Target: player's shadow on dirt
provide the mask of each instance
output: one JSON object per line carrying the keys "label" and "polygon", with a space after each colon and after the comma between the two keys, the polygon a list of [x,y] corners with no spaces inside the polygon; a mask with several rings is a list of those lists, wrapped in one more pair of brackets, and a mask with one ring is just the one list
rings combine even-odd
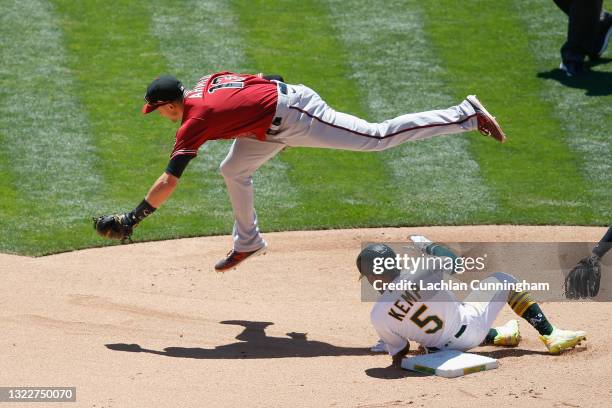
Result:
{"label": "player's shadow on dirt", "polygon": [[237,342],[216,347],[212,349],[198,348],[168,347],[161,351],[142,348],[137,344],[127,344],[121,343],[104,345],[109,349],[117,351],[150,353],[170,357],[200,359],[252,359],[298,357],[347,356],[358,356],[371,354],[368,348],[360,348],[340,347],[324,342],[307,340],[307,333],[288,332],[286,337],[268,337],[264,329],[274,323],[268,322],[257,322],[233,320],[219,322],[223,324],[244,326],[244,330],[236,337]]}
{"label": "player's shadow on dirt", "polygon": [[502,359],[508,357],[519,357],[527,355],[535,355],[552,356],[549,352],[541,350],[529,350],[517,348],[500,348],[495,350],[487,351],[476,351],[477,354],[496,359]]}
{"label": "player's shadow on dirt", "polygon": [[[421,377],[430,376],[432,375],[410,371],[390,366],[386,367],[379,367],[366,369],[365,372],[369,377],[380,379],[400,379],[410,377]],[[476,351],[477,354],[492,358],[499,359],[507,357],[518,357],[526,355],[543,355],[550,356],[549,352],[541,351],[537,351],[514,348],[502,348],[490,351]],[[419,353],[410,353],[410,355],[415,355]]]}
{"label": "player's shadow on dirt", "polygon": [[548,71],[537,73],[538,78],[555,80],[564,85],[571,88],[586,90],[586,96],[606,96],[612,94],[612,72],[593,71],[589,69],[597,65],[608,63],[612,61],[612,59],[606,58],[596,61],[586,63],[587,71],[582,75],[578,77],[568,77],[561,69],[555,69]]}
{"label": "player's shadow on dirt", "polygon": [[431,375],[423,373],[405,370],[400,368],[393,367],[391,365],[387,367],[379,367],[366,369],[365,372],[367,376],[378,379],[398,379],[414,377],[426,377]]}

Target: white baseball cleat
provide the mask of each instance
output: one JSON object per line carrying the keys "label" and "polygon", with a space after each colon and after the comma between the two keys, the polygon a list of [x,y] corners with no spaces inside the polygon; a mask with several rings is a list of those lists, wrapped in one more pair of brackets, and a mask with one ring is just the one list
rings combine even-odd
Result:
{"label": "white baseball cleat", "polygon": [[379,339],[377,343],[370,348],[371,353],[372,352],[379,353],[387,353],[387,350],[386,345],[382,339]]}
{"label": "white baseball cleat", "polygon": [[502,326],[493,328],[499,333],[494,340],[494,345],[499,346],[513,347],[518,346],[521,340],[521,337],[519,329],[519,321],[512,319]]}
{"label": "white baseball cleat", "polygon": [[544,343],[550,353],[557,354],[562,351],[571,349],[578,345],[580,345],[581,341],[586,340],[586,331],[578,331],[564,330],[553,327],[553,332],[549,335],[543,335],[539,337]]}
{"label": "white baseball cleat", "polygon": [[423,252],[425,252],[426,247],[432,243],[433,243],[433,241],[423,235],[410,235],[409,238],[413,243],[414,244],[413,246]]}

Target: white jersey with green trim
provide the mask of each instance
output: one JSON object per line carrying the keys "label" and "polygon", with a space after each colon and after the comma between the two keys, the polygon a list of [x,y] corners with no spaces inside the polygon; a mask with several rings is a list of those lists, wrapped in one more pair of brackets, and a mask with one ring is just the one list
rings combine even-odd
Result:
{"label": "white jersey with green trim", "polygon": [[[415,341],[423,346],[444,349],[453,339],[460,329],[462,324],[460,305],[453,293],[448,290],[420,290],[430,284],[439,283],[443,278],[442,273],[433,273],[419,276],[407,274],[399,275],[392,283],[403,286],[411,289],[386,291],[379,297],[371,312],[371,321],[378,334],[387,346],[389,354],[394,355],[404,349],[409,340]],[[408,282],[412,282],[412,287],[408,286]]]}

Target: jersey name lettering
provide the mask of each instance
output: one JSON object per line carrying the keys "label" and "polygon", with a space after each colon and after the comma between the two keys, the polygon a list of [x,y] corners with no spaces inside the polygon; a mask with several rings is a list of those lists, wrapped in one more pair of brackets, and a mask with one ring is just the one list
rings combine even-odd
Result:
{"label": "jersey name lettering", "polygon": [[204,89],[208,80],[211,76],[212,75],[208,75],[201,78],[191,91],[187,94],[186,98],[201,98],[203,94]]}
{"label": "jersey name lettering", "polygon": [[[389,310],[388,313],[390,316],[400,321],[403,321],[413,304],[418,301],[421,297],[418,290],[409,291],[411,290],[405,290],[401,295],[401,301],[399,298]],[[407,305],[402,304],[402,299]],[[395,308],[399,309],[398,312]]]}

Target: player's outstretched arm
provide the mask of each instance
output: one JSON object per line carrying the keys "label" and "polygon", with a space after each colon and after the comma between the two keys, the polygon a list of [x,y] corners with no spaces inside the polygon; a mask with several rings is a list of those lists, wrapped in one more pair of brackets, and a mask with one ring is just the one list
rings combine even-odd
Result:
{"label": "player's outstretched arm", "polygon": [[145,199],[150,205],[156,209],[160,207],[172,194],[178,184],[179,179],[175,176],[165,171],[155,182],[150,189],[146,195]]}
{"label": "player's outstretched arm", "polygon": [[612,227],[611,225],[606,233],[595,247],[593,248],[592,253],[599,258],[602,258],[606,253],[612,249]]}
{"label": "player's outstretched arm", "polygon": [[447,258],[452,260],[451,267],[447,268],[446,273],[453,275],[456,271],[455,266],[457,263],[457,259],[460,257],[447,247],[432,241],[432,240],[423,235],[412,235],[409,237],[413,244],[412,245],[423,253],[432,256],[442,258]]}

